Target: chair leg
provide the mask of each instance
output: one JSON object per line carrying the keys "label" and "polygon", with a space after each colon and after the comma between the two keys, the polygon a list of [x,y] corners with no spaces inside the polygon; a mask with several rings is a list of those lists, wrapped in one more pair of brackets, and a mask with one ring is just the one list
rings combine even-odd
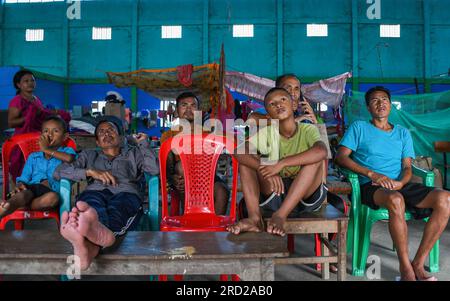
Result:
{"label": "chair leg", "polygon": [[[321,243],[319,234],[315,233],[317,234],[314,234],[315,244],[315,256],[319,257],[322,256],[322,245]],[[317,271],[321,271],[322,269],[322,265],[320,264],[316,264],[316,269]]]}
{"label": "chair leg", "polygon": [[23,220],[16,220],[15,222],[14,220],[15,230],[23,230],[24,222]]}
{"label": "chair leg", "polygon": [[295,238],[294,234],[288,234],[287,241],[287,245],[289,253],[294,253],[295,251]]}
{"label": "chair leg", "polygon": [[354,276],[364,276],[367,259],[370,246],[370,238],[371,230],[373,222],[369,217],[369,213],[368,208],[364,208],[363,211],[362,217],[360,233],[360,248],[358,252],[358,263],[355,270],[355,266],[352,272]]}
{"label": "chair leg", "polygon": [[439,240],[437,240],[437,241],[433,247],[429,255],[429,268],[430,272],[434,273],[439,272]]}
{"label": "chair leg", "polygon": [[168,276],[166,275],[158,275],[158,280],[161,281],[168,281]]}

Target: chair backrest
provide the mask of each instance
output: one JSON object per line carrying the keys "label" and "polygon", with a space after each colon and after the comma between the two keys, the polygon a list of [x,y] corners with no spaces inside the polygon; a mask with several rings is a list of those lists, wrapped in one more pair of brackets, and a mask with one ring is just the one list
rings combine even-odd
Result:
{"label": "chair backrest", "polygon": [[[235,146],[234,141],[229,141],[223,136],[219,136],[207,133],[198,135],[178,135],[167,140],[162,144],[159,152],[161,181],[162,203],[162,218],[167,217],[168,215],[167,173],[166,166],[168,154],[172,151],[180,156],[181,163],[183,168],[185,181],[185,198],[184,215],[195,214],[215,214],[214,207],[214,181],[217,163],[222,151],[226,150],[228,154],[233,155]],[[233,179],[230,212],[230,217],[235,218],[236,214],[236,202],[238,167],[237,161],[232,155]]]}
{"label": "chair backrest", "polygon": [[[2,148],[2,156],[3,178],[3,199],[5,199],[9,191],[9,167],[10,157],[13,149],[17,146],[23,154],[25,161],[31,153],[35,152],[40,151],[39,143],[38,143],[41,132],[33,132],[29,133],[16,135],[6,140]],[[73,139],[69,137],[66,140],[63,145],[72,148],[76,151],[76,144]],[[15,182],[15,179],[12,180]]]}

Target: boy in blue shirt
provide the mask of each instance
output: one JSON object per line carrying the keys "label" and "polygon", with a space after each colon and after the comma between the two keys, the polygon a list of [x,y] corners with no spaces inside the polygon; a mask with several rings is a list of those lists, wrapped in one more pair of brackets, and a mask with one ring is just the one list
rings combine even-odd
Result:
{"label": "boy in blue shirt", "polygon": [[[400,126],[389,123],[388,119],[391,108],[391,99],[389,90],[383,87],[377,86],[367,91],[365,98],[368,110],[372,117],[371,121],[357,121],[350,126],[340,144],[336,158],[336,163],[343,167],[359,174],[361,189],[361,203],[373,209],[386,208],[389,212],[389,230],[397,250],[402,280],[437,280],[427,275],[424,268],[426,258],[446,226],[450,215],[450,193],[415,183],[409,183],[412,175],[411,160],[415,157],[411,135],[407,129]],[[408,251],[408,240],[407,227],[404,214],[407,208],[416,218],[423,218],[431,214],[430,218],[425,227],[423,237],[414,260],[410,261]]]}
{"label": "boy in blue shirt", "polygon": [[21,176],[16,179],[17,186],[9,199],[1,201],[0,206],[0,218],[12,213],[19,208],[25,207],[34,210],[46,210],[57,206],[59,202],[59,182],[53,178],[53,173],[58,165],[64,162],[72,162],[76,154],[72,148],[62,146],[63,142],[68,138],[67,126],[64,120],[57,116],[50,116],[43,122],[41,135],[39,140],[39,144],[41,151],[30,154],[23,169]]}

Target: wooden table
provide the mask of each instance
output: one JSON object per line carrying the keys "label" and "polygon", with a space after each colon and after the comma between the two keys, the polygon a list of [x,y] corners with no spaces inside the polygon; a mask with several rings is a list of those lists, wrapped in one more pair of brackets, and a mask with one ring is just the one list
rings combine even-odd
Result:
{"label": "wooden table", "polygon": [[[169,275],[178,274],[182,275],[193,274],[207,275],[230,274],[238,274],[241,279],[254,281],[263,280],[274,280],[274,258],[289,256],[284,239],[265,233],[245,233],[241,235],[234,235],[224,232],[206,232],[198,233],[176,232],[129,232],[125,237],[117,249],[98,256],[87,271],[82,272],[82,275]],[[27,230],[23,231],[0,231],[0,274],[65,275],[70,265],[67,261],[68,256],[72,254],[72,247],[57,231]]]}
{"label": "wooden table", "polygon": [[[285,228],[287,234],[312,234],[319,233],[322,241],[322,256],[306,257],[295,257],[279,258],[275,259],[275,264],[321,264],[322,278],[329,279],[329,263],[337,263],[338,270],[337,281],[344,281],[346,277],[346,240],[348,221],[348,217],[327,203],[319,211],[312,213],[303,213],[297,218],[288,218]],[[328,238],[328,233],[337,233],[337,249],[332,245]]]}

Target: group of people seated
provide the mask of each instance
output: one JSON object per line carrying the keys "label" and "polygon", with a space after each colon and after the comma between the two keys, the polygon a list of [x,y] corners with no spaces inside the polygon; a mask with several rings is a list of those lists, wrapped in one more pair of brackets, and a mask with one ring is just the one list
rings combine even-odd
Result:
{"label": "group of people seated", "polygon": [[[0,218],[19,208],[47,209],[58,205],[58,182],[62,177],[73,181],[88,180],[88,186],[76,199],[75,205],[70,212],[63,212],[60,232],[73,246],[75,255],[79,256],[82,270],[86,270],[102,249],[113,246],[119,237],[136,228],[143,211],[139,183],[144,174],[159,175],[158,158],[150,147],[147,134],[141,133],[125,137],[120,119],[108,116],[100,120],[95,129],[97,148],[84,150],[77,154],[62,144],[68,135],[66,122],[57,116],[49,116],[43,123],[39,143],[41,151],[29,156],[15,189],[9,199],[0,202]],[[286,220],[303,212],[312,212],[320,209],[326,198],[327,188],[323,180],[323,162],[327,157],[327,146],[321,141],[319,131],[315,125],[318,121],[311,107],[301,95],[301,83],[294,74],[282,76],[276,81],[276,87],[269,90],[264,99],[266,114],[252,115],[257,131],[236,148],[235,156],[239,163],[240,178],[246,180],[242,189],[248,215],[226,229],[233,234],[249,231],[259,232],[264,231],[284,237]],[[387,89],[378,86],[370,89],[365,95],[367,108],[372,117],[370,121],[360,121],[350,125],[342,140],[335,160],[337,164],[360,175],[362,203],[374,209],[381,207],[389,211],[389,229],[399,257],[401,279],[406,280],[436,280],[425,273],[424,262],[431,249],[446,227],[450,214],[450,192],[410,183],[412,173],[411,160],[415,157],[411,135],[405,127],[389,123],[388,119],[391,108],[391,95]],[[166,132],[162,135],[161,142],[180,134],[193,134],[198,126],[195,116],[199,109],[199,99],[192,93],[183,93],[176,98],[176,109],[183,126]],[[405,210],[411,211],[416,218],[429,217],[420,246],[413,261],[409,260]],[[168,159],[168,183],[180,200],[185,198],[183,167],[177,154],[171,153]],[[225,215],[228,204],[229,190],[225,180],[218,175],[214,178],[214,202],[216,214]],[[263,221],[263,216],[269,218],[266,226]]]}

